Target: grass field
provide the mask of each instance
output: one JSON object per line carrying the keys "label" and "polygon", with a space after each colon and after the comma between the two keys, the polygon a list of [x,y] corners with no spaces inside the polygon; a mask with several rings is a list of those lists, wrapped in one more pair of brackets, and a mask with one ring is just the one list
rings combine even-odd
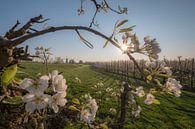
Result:
{"label": "grass field", "polygon": [[[48,66],[50,71],[56,69],[61,72],[62,72],[67,81],[68,87],[68,99],[71,99],[73,97],[78,98],[86,93],[90,93],[92,97],[96,98],[98,103],[99,108],[96,119],[99,121],[110,121],[110,119],[114,115],[108,111],[111,108],[117,108],[118,103],[116,98],[110,96],[110,93],[107,93],[106,90],[107,87],[111,87],[114,89],[119,90],[120,88],[118,84],[119,81],[117,76],[110,74],[105,73],[94,70],[88,65],[70,64],[53,64]],[[159,99],[161,103],[160,105],[146,105],[143,103],[143,99],[137,98],[138,103],[142,106],[142,111],[140,117],[133,123],[128,120],[124,128],[139,129],[151,129],[155,128],[160,129],[195,129],[195,93],[191,93],[189,92],[183,91],[181,97],[177,98],[171,95],[163,94],[155,95],[157,99]],[[25,76],[35,76],[39,72],[43,74],[45,73],[44,66],[43,64],[33,63],[22,63],[27,69],[20,69],[20,71],[23,71],[29,74]],[[94,85],[99,82],[103,82],[104,86],[99,88],[94,88]],[[75,83],[75,77],[81,78],[81,83]],[[130,78],[130,82],[135,85],[136,80]],[[145,85],[142,81],[137,83],[140,84]],[[24,78],[24,74],[19,76]],[[102,91],[101,95],[98,91]]]}

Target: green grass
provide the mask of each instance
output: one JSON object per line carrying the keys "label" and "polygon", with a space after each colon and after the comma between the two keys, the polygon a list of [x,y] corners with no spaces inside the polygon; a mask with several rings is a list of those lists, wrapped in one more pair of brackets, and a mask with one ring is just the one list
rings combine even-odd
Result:
{"label": "green grass", "polygon": [[[68,87],[68,97],[67,95],[68,100],[73,98],[78,98],[86,93],[90,93],[92,97],[96,98],[97,102],[98,102],[99,108],[96,119],[101,122],[106,121],[110,121],[110,117],[114,117],[109,111],[110,108],[117,108],[118,103],[116,98],[109,95],[112,94],[105,91],[107,87],[111,87],[114,89],[119,91],[120,88],[118,84],[119,81],[117,76],[93,70],[89,65],[67,64],[53,64],[48,66],[50,71],[56,69],[61,72],[62,72],[67,81]],[[134,123],[130,122],[130,117],[127,116],[127,122],[125,128],[130,129],[128,128],[135,129],[151,129],[155,128],[160,129],[195,129],[195,93],[191,93],[189,92],[183,91],[181,97],[177,98],[171,95],[161,94],[155,95],[158,100],[162,103],[159,105],[146,105],[142,102],[145,100],[141,98],[137,98],[138,103],[142,106],[142,111],[140,116]],[[22,63],[27,69],[20,69],[20,71],[23,71],[29,74],[29,76],[34,76],[39,73],[45,74],[44,64],[32,63]],[[131,83],[135,85],[135,84],[142,85],[147,85],[144,83],[130,78]],[[96,88],[92,87],[99,82],[104,82],[104,87]],[[79,84],[75,82],[75,77],[81,78],[82,83]],[[17,75],[22,78],[28,75]],[[96,92],[100,90],[102,93],[101,95]]]}

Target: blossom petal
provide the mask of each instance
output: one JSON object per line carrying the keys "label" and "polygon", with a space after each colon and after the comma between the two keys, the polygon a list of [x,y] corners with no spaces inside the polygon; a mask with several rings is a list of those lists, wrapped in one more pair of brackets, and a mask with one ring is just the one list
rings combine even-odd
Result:
{"label": "blossom petal", "polygon": [[47,76],[42,76],[41,78],[40,76],[39,83],[39,88],[38,89],[42,91],[45,91],[47,89],[48,85],[49,77]]}
{"label": "blossom petal", "polygon": [[58,101],[58,105],[61,106],[65,106],[65,105],[67,102],[67,100],[65,99],[61,99]]}
{"label": "blossom petal", "polygon": [[23,102],[29,102],[33,100],[35,96],[34,94],[27,94],[22,97]]}
{"label": "blossom petal", "polygon": [[36,107],[35,103],[33,102],[28,102],[27,104],[26,102],[25,109],[26,111],[32,113],[35,111]]}
{"label": "blossom petal", "polygon": [[58,75],[58,71],[57,70],[53,70],[51,74],[53,76],[57,76]]}
{"label": "blossom petal", "polygon": [[59,110],[58,105],[56,104],[52,104],[52,107],[55,113],[57,113]]}
{"label": "blossom petal", "polygon": [[36,109],[40,110],[41,109],[45,109],[43,108],[47,107],[47,103],[43,101],[41,102],[36,104]]}
{"label": "blossom petal", "polygon": [[29,87],[33,84],[32,81],[32,79],[26,78],[25,78],[20,85],[21,88],[25,89]]}

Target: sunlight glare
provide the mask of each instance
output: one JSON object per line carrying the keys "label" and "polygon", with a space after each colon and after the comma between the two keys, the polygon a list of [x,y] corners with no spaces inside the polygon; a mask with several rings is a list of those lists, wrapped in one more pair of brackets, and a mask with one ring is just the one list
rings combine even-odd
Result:
{"label": "sunlight glare", "polygon": [[128,47],[126,44],[122,44],[121,47],[122,51],[126,51]]}

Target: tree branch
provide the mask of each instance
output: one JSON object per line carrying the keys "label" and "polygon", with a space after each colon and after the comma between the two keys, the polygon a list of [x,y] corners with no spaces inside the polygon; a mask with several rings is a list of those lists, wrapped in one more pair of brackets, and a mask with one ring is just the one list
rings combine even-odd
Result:
{"label": "tree branch", "polygon": [[[116,42],[109,37],[108,37],[100,32],[88,27],[82,26],[63,26],[59,27],[51,27],[37,32],[27,35],[25,35],[21,37],[10,42],[9,45],[14,46],[20,45],[21,44],[25,41],[32,38],[46,34],[52,32],[66,30],[76,30],[74,31],[82,30],[90,32],[103,38],[107,40],[116,47],[120,49],[121,51],[121,46]],[[143,72],[136,61],[131,55],[130,53],[127,53],[128,57],[133,61],[141,74],[143,75]]]}
{"label": "tree branch", "polygon": [[75,30],[79,37],[82,42],[86,44],[84,45],[86,45],[90,48],[93,49],[94,48],[92,44],[83,37],[78,30]]}
{"label": "tree branch", "polygon": [[132,60],[140,73],[143,78],[144,76],[143,70],[139,67],[139,66],[137,62],[133,56],[129,53],[126,53],[128,56],[130,60]]}
{"label": "tree branch", "polygon": [[22,27],[16,31],[13,30],[19,25],[19,22],[17,22],[17,23],[14,27],[13,26],[11,30],[10,28],[10,31],[6,33],[4,37],[8,39],[12,39],[17,38],[24,35],[25,33],[26,35],[27,30],[31,28],[31,26],[35,23],[42,23],[50,19],[41,20],[43,19],[42,15],[39,15],[39,16],[32,18]]}
{"label": "tree branch", "polygon": [[12,85],[8,86],[8,89],[22,92],[23,93],[28,93],[28,91],[19,87],[20,86],[15,86]]}
{"label": "tree branch", "polygon": [[91,26],[96,24],[95,23],[94,20],[95,22],[95,18],[97,14],[98,11],[97,8],[94,14],[90,24],[89,27],[89,28],[93,27]]}
{"label": "tree branch", "polygon": [[9,30],[10,31],[6,33],[6,34],[14,32],[14,31],[16,28],[16,27],[21,23],[17,20],[16,24]]}
{"label": "tree branch", "polygon": [[[92,25],[96,25],[97,26],[94,21],[95,21],[95,18],[98,12],[99,10],[100,12],[101,5],[96,2],[98,1],[94,0],[91,0],[94,4],[96,8],[96,10],[90,23],[89,27],[90,27],[91,29]],[[115,13],[119,14],[123,14],[125,12],[121,12],[114,9],[110,7],[106,0],[103,0],[102,4],[104,2],[107,8],[108,9]]]}
{"label": "tree branch", "polygon": [[114,9],[110,7],[106,0],[104,0],[105,3],[108,8],[109,9],[113,12],[117,13],[118,14],[123,14],[123,13]]}
{"label": "tree branch", "polygon": [[[37,32],[27,35],[25,35],[19,38],[9,42],[9,45],[14,46],[20,45],[21,44],[25,41],[32,38],[46,34],[52,32],[66,30],[82,30],[90,32],[103,38],[107,40],[115,46],[120,49],[120,45],[114,41],[110,38],[100,32],[88,27],[82,26],[63,26],[59,27],[51,27]],[[2,46],[1,43],[0,46]],[[4,45],[6,45],[5,43]]]}
{"label": "tree branch", "polygon": [[91,0],[94,4],[96,6],[96,10],[98,10],[100,6],[97,2],[96,0]]}

